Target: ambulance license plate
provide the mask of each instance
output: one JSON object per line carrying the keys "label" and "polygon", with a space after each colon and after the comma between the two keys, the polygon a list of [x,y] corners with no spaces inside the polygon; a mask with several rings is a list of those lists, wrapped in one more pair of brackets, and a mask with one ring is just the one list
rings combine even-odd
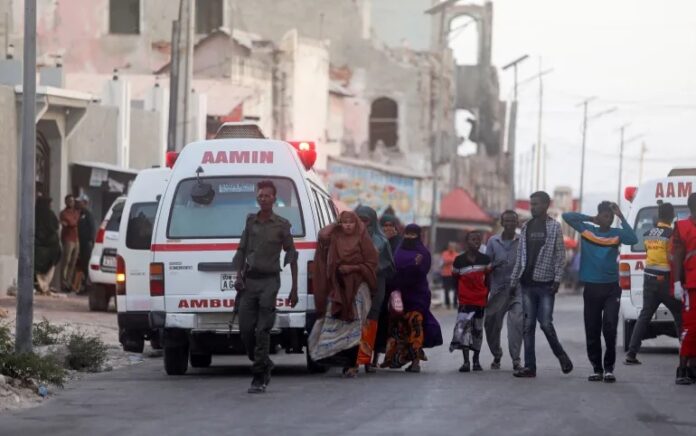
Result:
{"label": "ambulance license plate", "polygon": [[102,261],[102,266],[109,269],[113,269],[115,270],[117,266],[117,262],[115,257],[111,256],[103,256]]}
{"label": "ambulance license plate", "polygon": [[221,274],[221,288],[220,286],[221,292],[236,290],[234,288],[234,283],[236,279],[236,274],[224,273],[225,274]]}

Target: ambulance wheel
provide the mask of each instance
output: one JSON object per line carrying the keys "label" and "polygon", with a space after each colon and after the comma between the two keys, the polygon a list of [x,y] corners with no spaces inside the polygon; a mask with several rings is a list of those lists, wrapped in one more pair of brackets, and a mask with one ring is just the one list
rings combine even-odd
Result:
{"label": "ambulance wheel", "polygon": [[634,320],[624,320],[623,332],[624,352],[628,352],[632,335],[633,333],[636,321]]}
{"label": "ambulance wheel", "polygon": [[308,372],[311,374],[319,374],[326,373],[329,368],[316,362],[310,357],[308,347],[305,347],[306,360]]}
{"label": "ambulance wheel", "polygon": [[109,294],[104,286],[97,284],[92,284],[88,291],[88,302],[90,311],[100,311],[104,312],[108,310],[108,307],[110,298]]}
{"label": "ambulance wheel", "polygon": [[212,354],[190,354],[190,361],[192,368],[206,368],[210,366],[212,361]]}
{"label": "ambulance wheel", "polygon": [[183,375],[187,372],[189,359],[188,352],[188,346],[164,346],[164,362],[165,370],[168,375]]}

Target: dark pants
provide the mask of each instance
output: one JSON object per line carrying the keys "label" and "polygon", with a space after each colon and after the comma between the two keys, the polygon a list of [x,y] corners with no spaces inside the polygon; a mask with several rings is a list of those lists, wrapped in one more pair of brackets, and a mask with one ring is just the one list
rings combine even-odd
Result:
{"label": "dark pants", "polygon": [[[618,283],[586,283],[584,291],[584,317],[587,351],[589,359],[596,373],[613,372],[616,358],[616,343],[621,294],[621,290]],[[602,347],[601,338],[603,334],[606,350],[602,362]]]}
{"label": "dark pants", "polygon": [[[457,280],[452,276],[443,276],[442,279],[443,290],[444,292],[445,304],[449,309],[452,305],[457,306]],[[451,292],[454,298],[450,299],[450,296]]]}
{"label": "dark pants", "polygon": [[553,323],[553,314],[555,299],[555,294],[553,291],[553,284],[545,284],[522,285],[524,320],[524,345],[525,367],[536,371],[535,337],[536,329],[536,322],[538,321],[541,329],[545,335],[550,346],[555,356],[559,358],[566,354],[557,336]]}
{"label": "dark pants", "polygon": [[677,332],[681,332],[682,323],[681,312],[682,305],[680,301],[672,297],[670,293],[670,284],[669,275],[661,279],[657,277],[646,275],[644,276],[643,297],[643,305],[632,334],[629,347],[628,354],[635,356],[639,350],[649,324],[660,304],[664,304],[673,315]]}
{"label": "dark pants", "polygon": [[250,360],[253,361],[252,370],[253,374],[263,374],[272,363],[269,357],[270,347],[270,333],[275,321],[277,296],[280,286],[280,275],[259,279],[246,278],[246,288],[240,298],[239,321],[241,337]]}

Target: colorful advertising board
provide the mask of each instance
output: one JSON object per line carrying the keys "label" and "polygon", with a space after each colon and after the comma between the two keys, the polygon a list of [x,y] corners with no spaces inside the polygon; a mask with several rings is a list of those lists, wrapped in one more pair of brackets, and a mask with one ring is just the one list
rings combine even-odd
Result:
{"label": "colorful advertising board", "polygon": [[374,208],[380,217],[390,205],[400,220],[405,223],[416,222],[418,179],[390,173],[376,169],[336,160],[329,158],[327,166],[327,185],[332,196],[342,202],[348,207],[353,209],[360,205],[364,205]]}

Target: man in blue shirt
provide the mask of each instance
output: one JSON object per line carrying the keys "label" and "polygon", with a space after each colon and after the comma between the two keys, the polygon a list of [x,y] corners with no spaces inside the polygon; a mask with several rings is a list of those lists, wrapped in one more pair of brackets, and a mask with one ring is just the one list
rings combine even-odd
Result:
{"label": "man in blue shirt", "polygon": [[[616,357],[616,342],[621,293],[618,266],[619,247],[623,244],[632,245],[638,242],[635,233],[621,212],[617,204],[604,201],[598,205],[598,215],[593,217],[577,213],[565,213],[562,218],[581,235],[581,256],[580,279],[585,284],[584,295],[584,318],[588,357],[593,367],[593,374],[589,376],[588,381],[615,382],[614,369]],[[602,362],[601,337],[603,333],[606,349]],[[620,219],[621,228],[612,227],[616,215]]]}

